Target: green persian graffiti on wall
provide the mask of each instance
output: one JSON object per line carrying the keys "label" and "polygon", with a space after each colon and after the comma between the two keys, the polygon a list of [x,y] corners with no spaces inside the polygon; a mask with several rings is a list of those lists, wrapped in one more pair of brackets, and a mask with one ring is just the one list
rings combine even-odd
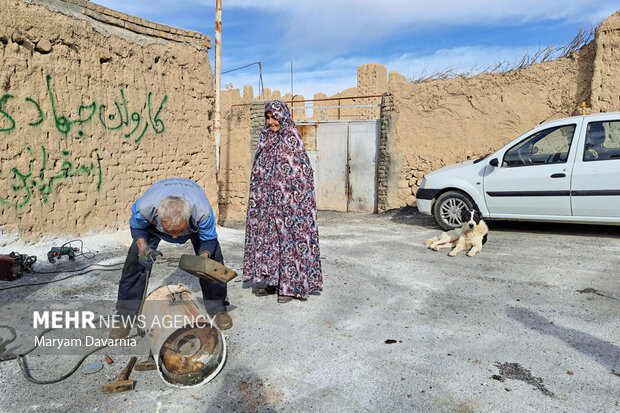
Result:
{"label": "green persian graffiti on wall", "polygon": [[[131,139],[137,145],[144,138],[150,127],[157,136],[165,132],[165,123],[160,117],[169,96],[164,95],[156,109],[153,105],[153,95],[151,91],[146,94],[146,116],[137,111],[130,112],[129,106],[123,89],[120,89],[120,99],[114,102],[110,112],[108,105],[94,101],[80,105],[77,109],[77,119],[71,120],[70,116],[62,114],[58,108],[58,98],[53,89],[53,80],[51,75],[46,75],[46,81],[47,95],[52,115],[52,120],[56,130],[63,136],[68,136],[72,130],[76,130],[78,136],[83,137],[84,133],[81,127],[93,123],[108,131],[123,130],[122,136],[126,139]],[[13,132],[19,127],[12,111],[7,108],[7,103],[11,100],[18,98],[14,95],[6,93],[0,99],[0,135]],[[45,115],[40,103],[32,97],[26,97],[22,100],[36,109],[37,116],[28,123],[28,127],[39,127],[46,121]]]}
{"label": "green persian graffiti on wall", "polygon": [[[7,93],[0,97],[0,140],[4,136],[10,138],[12,134],[26,130],[39,128],[47,122],[53,122],[54,128],[59,134],[59,138],[70,136],[84,138],[84,126],[99,127],[106,131],[118,131],[121,138],[139,146],[150,130],[154,131],[155,136],[163,134],[166,128],[161,116],[169,96],[164,95],[155,107],[153,93],[149,91],[142,106],[146,113],[129,109],[133,106],[127,101],[123,88],[119,92],[119,97],[111,106],[94,100],[87,104],[82,104],[77,107],[77,118],[73,119],[59,110],[59,98],[54,90],[52,76],[48,74],[45,83],[47,97],[42,103],[29,96],[23,98]],[[30,159],[27,171],[14,166],[6,165],[6,161],[0,164],[0,182],[9,182],[9,188],[0,188],[0,205],[20,208],[30,203],[36,194],[45,205],[59,181],[77,177],[96,179],[96,187],[99,192],[102,185],[102,158],[96,148],[87,159],[71,159],[71,152],[64,150],[53,164],[61,163],[59,170],[50,170],[50,155],[44,144],[36,154],[30,146],[26,146],[24,151]],[[45,117],[44,105],[49,105],[50,118]],[[21,125],[16,118],[25,119]]]}

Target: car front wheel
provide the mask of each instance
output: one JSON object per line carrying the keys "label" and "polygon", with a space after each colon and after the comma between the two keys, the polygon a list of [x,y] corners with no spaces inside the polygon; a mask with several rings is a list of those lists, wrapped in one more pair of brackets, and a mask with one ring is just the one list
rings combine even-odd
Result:
{"label": "car front wheel", "polygon": [[439,196],[439,197],[435,203],[433,214],[436,221],[441,228],[445,230],[450,230],[461,226],[461,210],[464,208],[473,209],[474,203],[472,199],[464,193],[455,191],[448,191]]}

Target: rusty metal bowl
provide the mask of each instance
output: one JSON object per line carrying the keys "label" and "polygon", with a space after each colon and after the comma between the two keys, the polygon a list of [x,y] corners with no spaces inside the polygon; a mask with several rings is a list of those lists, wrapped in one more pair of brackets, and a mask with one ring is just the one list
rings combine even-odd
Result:
{"label": "rusty metal bowl", "polygon": [[159,374],[167,384],[177,387],[197,387],[206,383],[215,377],[224,366],[226,355],[226,343],[223,335],[215,323],[210,321],[202,312],[198,306],[190,290],[181,285],[164,285],[151,292],[146,299],[143,312],[145,319],[148,334],[151,338],[150,348],[155,360]]}

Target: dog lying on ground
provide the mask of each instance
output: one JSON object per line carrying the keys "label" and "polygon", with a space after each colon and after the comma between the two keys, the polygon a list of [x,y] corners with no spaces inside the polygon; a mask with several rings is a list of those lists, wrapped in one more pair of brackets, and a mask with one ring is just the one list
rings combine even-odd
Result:
{"label": "dog lying on ground", "polygon": [[441,233],[439,237],[432,238],[426,241],[427,247],[436,251],[443,248],[454,248],[448,255],[452,257],[465,250],[469,250],[467,255],[472,257],[482,250],[482,246],[487,240],[488,228],[485,222],[481,218],[480,212],[476,210],[469,210],[465,208],[461,212],[461,218],[462,224],[461,228]]}

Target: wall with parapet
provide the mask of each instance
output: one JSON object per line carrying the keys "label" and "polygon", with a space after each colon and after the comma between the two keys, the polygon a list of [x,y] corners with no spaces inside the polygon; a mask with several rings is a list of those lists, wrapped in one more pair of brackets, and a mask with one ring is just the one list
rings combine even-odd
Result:
{"label": "wall with parapet", "polygon": [[218,212],[214,139],[212,133],[213,79],[208,57],[209,36],[165,26],[127,15],[81,0],[0,0],[0,230],[0,246],[18,240],[37,240],[43,235],[79,234],[127,228],[131,204],[153,182],[168,177],[185,177],[198,181],[204,188]]}

